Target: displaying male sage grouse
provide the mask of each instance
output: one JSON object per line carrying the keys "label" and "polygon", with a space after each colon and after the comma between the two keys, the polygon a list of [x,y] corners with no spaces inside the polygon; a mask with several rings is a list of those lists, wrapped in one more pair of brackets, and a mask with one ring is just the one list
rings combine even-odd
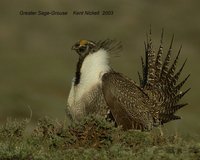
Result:
{"label": "displaying male sage grouse", "polygon": [[85,40],[78,41],[72,48],[74,50],[78,53],[79,59],[77,64],[75,77],[73,80],[71,90],[68,99],[68,109],[73,119],[77,120],[89,114],[97,114],[111,117],[117,125],[122,125],[124,130],[131,129],[150,130],[155,126],[166,123],[172,120],[180,119],[180,117],[173,114],[188,103],[178,104],[179,101],[190,89],[183,92],[179,91],[189,77],[189,75],[181,82],[178,85],[177,82],[186,62],[186,60],[179,70],[175,73],[177,63],[181,49],[181,46],[171,66],[170,63],[170,59],[172,51],[172,45],[174,37],[172,38],[170,46],[164,61],[162,61],[163,47],[163,31],[162,33],[160,46],[157,53],[153,49],[151,37],[151,32],[147,37],[147,41],[145,45],[145,60],[141,59],[142,63],[142,77],[139,73],[140,86],[132,80],[122,74],[115,71],[109,66],[109,55],[121,48],[121,44],[113,40],[108,40],[96,42]]}

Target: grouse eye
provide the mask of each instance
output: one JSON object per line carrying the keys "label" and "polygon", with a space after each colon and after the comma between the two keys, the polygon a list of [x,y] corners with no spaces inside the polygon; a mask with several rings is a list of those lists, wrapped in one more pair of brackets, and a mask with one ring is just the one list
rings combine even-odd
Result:
{"label": "grouse eye", "polygon": [[81,53],[85,52],[86,48],[85,46],[81,46],[79,49],[79,53]]}

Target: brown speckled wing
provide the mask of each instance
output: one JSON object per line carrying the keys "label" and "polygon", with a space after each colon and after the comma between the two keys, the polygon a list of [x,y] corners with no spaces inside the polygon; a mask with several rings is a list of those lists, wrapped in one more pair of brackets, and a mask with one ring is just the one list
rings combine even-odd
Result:
{"label": "brown speckled wing", "polygon": [[140,88],[140,87],[135,84],[135,82],[129,79],[121,74],[114,72],[110,72],[105,74],[104,74],[102,78],[102,88],[105,100],[110,109],[115,120],[117,124],[118,125],[122,125],[124,129],[132,129],[149,130],[151,129],[153,124],[153,120],[150,112],[146,104],[150,104],[148,97]]}

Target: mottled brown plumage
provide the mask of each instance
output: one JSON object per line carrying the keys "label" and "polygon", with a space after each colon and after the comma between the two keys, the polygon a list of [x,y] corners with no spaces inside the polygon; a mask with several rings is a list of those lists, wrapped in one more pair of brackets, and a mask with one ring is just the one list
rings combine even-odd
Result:
{"label": "mottled brown plumage", "polygon": [[104,97],[110,109],[115,121],[118,125],[122,125],[124,129],[132,129],[130,128],[145,130],[150,130],[153,126],[153,117],[149,110],[149,109],[146,104],[153,105],[151,101],[146,94],[142,91],[140,87],[136,85],[136,83],[119,73],[114,72],[111,72],[104,74],[102,78],[102,86]]}

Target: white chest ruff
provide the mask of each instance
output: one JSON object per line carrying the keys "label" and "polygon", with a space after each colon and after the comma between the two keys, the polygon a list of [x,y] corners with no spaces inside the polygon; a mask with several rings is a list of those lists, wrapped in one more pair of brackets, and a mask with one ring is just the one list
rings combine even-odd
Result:
{"label": "white chest ruff", "polygon": [[108,64],[108,56],[105,50],[100,50],[95,53],[91,54],[90,54],[85,58],[81,67],[81,74],[80,83],[75,86],[74,87],[74,82],[72,82],[72,85],[68,99],[68,102],[69,108],[73,115],[74,113],[77,115],[81,114],[84,112],[85,104],[86,102],[83,100],[91,91],[93,89],[100,84],[101,84],[102,81],[101,81],[103,74],[104,74],[110,70],[110,68]]}

